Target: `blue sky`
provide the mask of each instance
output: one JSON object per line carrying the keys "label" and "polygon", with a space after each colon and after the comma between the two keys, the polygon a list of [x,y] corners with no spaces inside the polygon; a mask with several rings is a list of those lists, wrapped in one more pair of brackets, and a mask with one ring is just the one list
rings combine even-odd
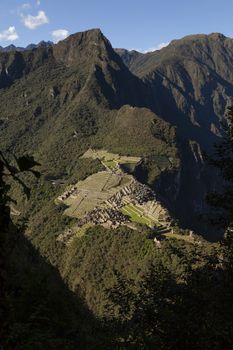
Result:
{"label": "blue sky", "polygon": [[144,51],[159,48],[173,39],[180,38],[189,34],[219,32],[233,38],[232,14],[233,10],[233,0],[0,0],[0,45],[5,46],[12,43],[18,46],[25,46],[30,43],[36,43],[42,40],[51,40],[56,41],[72,33],[98,27],[111,42],[113,46]]}

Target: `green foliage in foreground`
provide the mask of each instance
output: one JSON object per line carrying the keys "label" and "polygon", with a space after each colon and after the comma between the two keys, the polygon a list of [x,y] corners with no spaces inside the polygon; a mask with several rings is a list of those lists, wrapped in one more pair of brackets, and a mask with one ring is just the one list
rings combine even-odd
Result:
{"label": "green foliage in foreground", "polygon": [[68,282],[69,288],[83,297],[89,307],[97,317],[101,319],[115,344],[114,348],[157,349],[173,348],[178,349],[220,349],[225,345],[230,350],[233,311],[231,291],[233,286],[231,277],[232,269],[229,261],[232,257],[232,250],[225,240],[222,245],[203,242],[189,243],[183,240],[172,239],[163,242],[160,249],[150,238],[152,232],[150,230],[138,232],[122,227],[116,230],[106,230],[101,227],[92,227],[81,237],[77,237],[67,249],[60,267],[64,279]]}
{"label": "green foliage in foreground", "polygon": [[132,231],[124,227],[114,230],[106,230],[101,227],[91,227],[80,237],[76,237],[70,246],[59,251],[63,256],[59,266],[63,279],[67,281],[69,288],[62,281],[54,268],[43,259],[26,240],[18,237],[16,231],[10,231],[5,246],[8,250],[7,268],[8,280],[8,311],[1,332],[4,343],[4,350],[13,348],[30,350],[35,349],[126,349],[165,349],[174,347],[176,349],[230,349],[233,313],[232,304],[233,271],[232,266],[233,256],[230,242],[225,241],[223,245],[206,243],[196,244],[174,239],[163,242],[161,248],[156,247],[155,243],[150,239],[151,231]]}
{"label": "green foliage in foreground", "polygon": [[[39,173],[33,168],[37,164],[32,157],[25,156],[18,158],[14,157],[16,165],[6,159],[0,151],[0,242],[1,246],[0,255],[0,348],[4,350],[16,349],[20,350],[43,349],[60,350],[78,349],[76,347],[92,349],[102,347],[102,335],[101,327],[80,299],[69,290],[59,276],[58,271],[45,261],[23,235],[27,228],[25,224],[16,227],[11,220],[9,206],[10,197],[8,197],[10,186],[6,184],[5,179],[10,177],[20,184],[26,197],[30,196],[30,190],[21,179],[20,175],[25,172],[29,172],[39,178]],[[97,340],[89,334],[95,330],[99,334]],[[105,346],[108,342],[105,336],[104,342]]]}

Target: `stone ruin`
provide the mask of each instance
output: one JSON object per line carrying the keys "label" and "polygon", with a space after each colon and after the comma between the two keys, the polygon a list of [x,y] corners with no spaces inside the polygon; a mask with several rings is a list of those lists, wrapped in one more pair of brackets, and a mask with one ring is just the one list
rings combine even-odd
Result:
{"label": "stone ruin", "polygon": [[[143,210],[144,215],[167,227],[171,225],[172,219],[168,211],[156,197],[156,195],[150,187],[141,183],[134,179],[129,184],[122,188],[104,202],[109,206],[109,208],[97,207],[85,215],[79,222],[78,226],[81,226],[87,223],[106,225],[109,227],[116,227],[130,220],[127,216],[123,215],[119,210],[126,205],[126,202],[131,203],[139,207]],[[73,185],[57,198],[59,201],[63,201],[71,196],[75,196],[78,189],[77,185]]]}
{"label": "stone ruin", "polygon": [[58,236],[56,240],[66,245],[70,245],[68,244],[72,242],[76,230],[86,224],[101,225],[102,225],[109,228],[116,228],[124,224],[129,220],[127,216],[118,211],[114,210],[110,208],[95,208],[95,209],[88,213],[80,220],[79,221],[74,230],[70,228],[66,229],[63,233]]}
{"label": "stone ruin", "polygon": [[106,201],[107,204],[111,206],[115,209],[118,210],[124,206],[123,198],[128,198],[129,202],[138,206],[143,209],[145,215],[167,226],[170,226],[172,220],[170,215],[168,211],[161,203],[156,197],[155,192],[146,185],[142,184],[135,180],[128,185],[123,188]]}
{"label": "stone ruin", "polygon": [[172,220],[172,219],[167,209],[158,201],[154,201],[156,200],[152,201],[148,201],[146,204],[145,202],[144,206],[143,206],[145,214],[149,217],[153,217],[155,220],[164,225],[170,227]]}
{"label": "stone ruin", "polygon": [[151,200],[155,200],[156,197],[154,192],[146,185],[142,184],[137,181],[133,181],[129,186],[130,193],[128,193],[129,198],[133,201],[140,205],[141,205]]}
{"label": "stone ruin", "polygon": [[120,212],[110,208],[95,208],[95,209],[88,213],[79,221],[78,226],[82,226],[88,223],[91,223],[96,225],[101,224],[108,224],[108,226],[113,227],[117,227],[125,223],[129,220],[127,216],[126,216]]}
{"label": "stone ruin", "polygon": [[144,203],[155,198],[155,195],[153,191],[147,186],[139,183],[138,181],[134,180],[128,185],[123,188],[107,200],[106,203],[116,208],[119,208],[123,206],[122,199],[123,197],[127,197],[131,199],[132,203],[139,204],[139,205]]}
{"label": "stone ruin", "polygon": [[58,198],[59,201],[63,201],[67,199],[69,196],[74,195],[74,194],[77,190],[77,186],[73,186],[71,187],[67,190],[60,196]]}
{"label": "stone ruin", "polygon": [[69,229],[66,229],[63,233],[58,236],[56,240],[59,242],[66,244],[67,241],[71,238],[72,238],[74,233],[72,229],[68,228]]}

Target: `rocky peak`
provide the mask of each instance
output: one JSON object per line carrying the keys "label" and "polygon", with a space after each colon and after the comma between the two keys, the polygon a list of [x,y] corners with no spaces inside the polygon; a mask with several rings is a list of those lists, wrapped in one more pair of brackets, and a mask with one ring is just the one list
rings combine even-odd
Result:
{"label": "rocky peak", "polygon": [[227,37],[220,33],[214,32],[216,33],[212,33],[208,35],[209,37],[215,40],[223,40],[227,39]]}
{"label": "rocky peak", "polygon": [[97,56],[103,60],[107,55],[113,51],[110,42],[105,38],[100,29],[94,29],[82,32],[71,35],[66,39],[60,42],[53,47],[54,56],[57,60],[62,62],[69,66],[80,63],[83,61],[88,61],[94,57],[98,57]]}
{"label": "rocky peak", "polygon": [[17,51],[21,51],[25,50],[21,47],[16,47],[15,45],[11,44],[11,45],[4,47],[0,47],[0,52],[6,52]]}
{"label": "rocky peak", "polygon": [[116,48],[115,51],[122,59],[126,66],[130,68],[131,70],[131,67],[136,59],[144,55],[143,54],[135,50],[129,50],[120,48]]}

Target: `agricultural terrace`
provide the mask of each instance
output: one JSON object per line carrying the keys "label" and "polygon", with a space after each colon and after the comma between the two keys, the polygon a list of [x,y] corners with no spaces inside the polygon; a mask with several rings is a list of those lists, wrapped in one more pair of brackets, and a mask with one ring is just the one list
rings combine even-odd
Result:
{"label": "agricultural terrace", "polygon": [[105,201],[121,190],[123,187],[129,184],[133,181],[133,177],[129,175],[125,174],[118,174],[112,173],[108,171],[102,171],[97,173],[90,176],[83,181],[79,181],[76,185],[77,189],[66,199],[62,202],[69,207],[65,210],[65,214],[72,217],[81,218],[96,207],[106,207]]}
{"label": "agricultural terrace", "polygon": [[129,216],[130,220],[130,221],[146,225],[150,227],[154,226],[155,222],[149,218],[144,214],[142,209],[132,204],[128,204],[121,208],[121,212],[125,215]]}
{"label": "agricultural terrace", "polygon": [[116,167],[117,169],[118,164],[135,164],[139,163],[141,159],[140,157],[122,156],[118,154],[111,153],[107,151],[103,150],[97,150],[90,148],[83,154],[82,158],[86,158],[99,159],[105,167],[113,171]]}

